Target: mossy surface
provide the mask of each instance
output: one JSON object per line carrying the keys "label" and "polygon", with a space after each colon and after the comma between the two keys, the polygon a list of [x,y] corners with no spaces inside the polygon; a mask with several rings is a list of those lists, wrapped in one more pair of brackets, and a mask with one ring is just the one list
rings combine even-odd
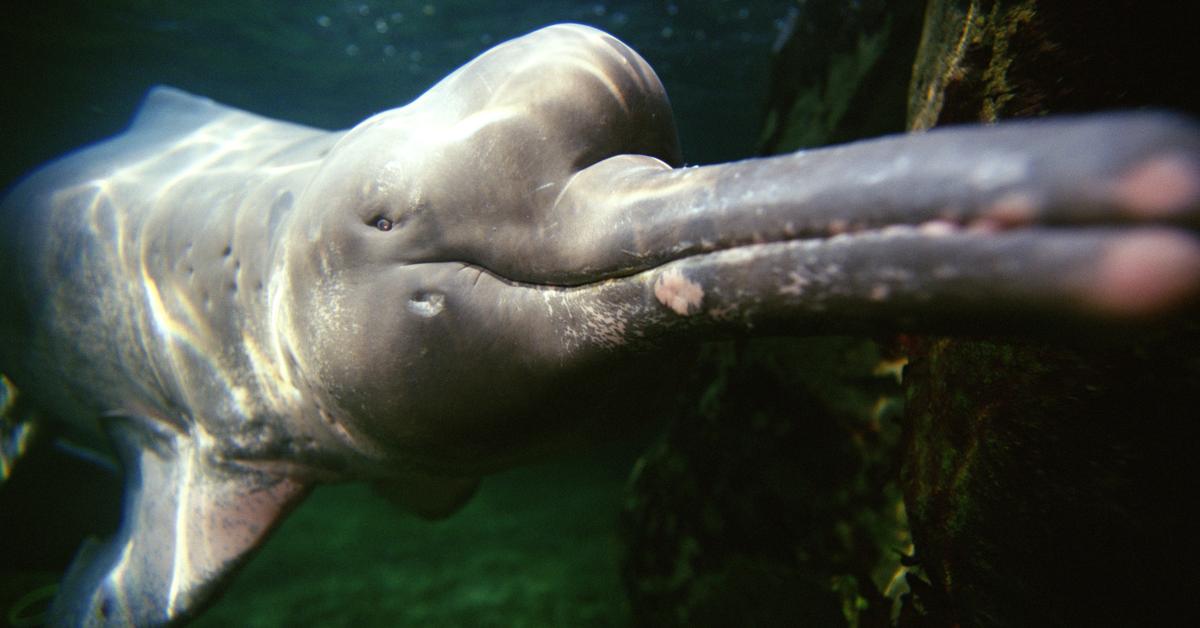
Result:
{"label": "mossy surface", "polygon": [[[638,463],[625,508],[623,529],[628,548],[623,570],[636,621],[647,626],[732,625],[886,626],[890,623],[895,599],[903,590],[899,558],[910,549],[896,476],[899,463],[896,454],[903,401],[897,379],[902,365],[885,346],[863,338],[813,338],[809,339],[765,339],[711,346],[692,372],[695,393],[682,402],[682,414]],[[908,82],[919,34],[921,7],[913,3],[816,1],[798,3],[772,60],[772,83],[759,149],[763,153],[781,152],[903,131]]]}
{"label": "mossy surface", "polygon": [[1180,552],[1192,519],[1174,498],[1200,489],[1190,472],[1189,450],[1198,430],[1187,417],[1192,403],[1186,393],[1200,377],[1200,363],[1194,353],[1195,332],[1182,332],[1173,338],[1141,339],[1130,346],[1095,346],[1084,349],[1031,343],[936,340],[910,365],[903,482],[920,573],[930,578],[936,589],[917,596],[930,615],[966,625],[1097,625],[1175,616],[1180,575],[1195,552]]}
{"label": "mossy surface", "polygon": [[637,464],[623,519],[627,549],[624,572],[636,619],[644,625],[886,625],[892,609],[890,583],[909,544],[898,487],[894,484],[901,404],[896,374],[877,368],[885,360],[875,342],[851,337],[714,344],[694,374],[705,390]]}
{"label": "mossy surface", "polygon": [[[1194,390],[1200,374],[1196,325],[1175,319],[1150,330],[1082,343],[1002,339],[974,340],[924,339],[910,342],[903,484],[915,546],[913,623],[936,626],[1140,625],[1175,622],[1184,612],[1183,574],[1198,558],[1186,538],[1197,523],[1177,496],[1196,493],[1189,443],[1195,443]],[[1176,77],[1196,58],[1196,39],[1182,35],[1178,21],[1154,6],[1122,1],[1086,8],[1033,0],[930,0],[910,95],[910,125],[914,130],[947,124],[1141,106],[1167,106],[1197,113],[1200,101],[1178,89]]]}

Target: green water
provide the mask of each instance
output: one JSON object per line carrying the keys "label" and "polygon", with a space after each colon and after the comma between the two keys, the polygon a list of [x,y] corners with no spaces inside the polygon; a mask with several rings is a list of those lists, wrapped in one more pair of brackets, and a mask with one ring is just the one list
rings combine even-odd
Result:
{"label": "green water", "polygon": [[607,447],[597,451],[488,478],[477,495],[461,512],[442,522],[427,522],[407,515],[360,484],[320,487],[281,527],[261,552],[233,581],[226,595],[194,625],[199,626],[393,626],[627,626],[629,610],[619,577],[620,544],[615,527],[633,452],[625,447]]}

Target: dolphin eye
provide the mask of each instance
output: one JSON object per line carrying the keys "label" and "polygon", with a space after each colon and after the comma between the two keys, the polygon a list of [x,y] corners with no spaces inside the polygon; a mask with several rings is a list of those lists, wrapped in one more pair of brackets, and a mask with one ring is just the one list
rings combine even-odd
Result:
{"label": "dolphin eye", "polygon": [[393,225],[392,221],[385,217],[378,217],[374,222],[375,228],[381,231],[389,231],[392,229]]}

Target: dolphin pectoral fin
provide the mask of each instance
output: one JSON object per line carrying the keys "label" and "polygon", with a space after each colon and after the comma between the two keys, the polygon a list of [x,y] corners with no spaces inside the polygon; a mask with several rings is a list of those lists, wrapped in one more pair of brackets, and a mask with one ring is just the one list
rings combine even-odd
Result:
{"label": "dolphin pectoral fin", "polygon": [[437,520],[451,516],[467,504],[477,491],[480,484],[480,478],[455,478],[434,476],[423,474],[411,474],[398,478],[376,481],[371,484],[375,492],[409,512],[428,520]]}
{"label": "dolphin pectoral fin", "polygon": [[126,467],[126,487],[124,513],[120,529],[113,538],[103,542],[91,541],[79,553],[64,579],[51,611],[54,625],[90,626],[175,624],[195,615],[229,576],[267,536],[277,522],[306,495],[309,486],[290,478],[253,468],[221,462],[192,437],[148,420],[122,418],[112,420],[109,429]]}

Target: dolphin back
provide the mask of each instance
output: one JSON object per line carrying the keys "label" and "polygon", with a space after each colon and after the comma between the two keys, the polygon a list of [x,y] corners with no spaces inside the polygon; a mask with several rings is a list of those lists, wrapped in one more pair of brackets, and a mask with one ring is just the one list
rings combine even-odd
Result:
{"label": "dolphin back", "polygon": [[209,122],[215,118],[235,112],[246,113],[233,107],[218,103],[208,98],[195,95],[174,87],[165,85],[156,85],[149,89],[133,118],[127,132],[134,133],[167,131],[176,132],[195,129]]}
{"label": "dolphin back", "polygon": [[272,406],[273,364],[248,347],[270,347],[265,318],[271,234],[338,135],[245,112],[169,87],[151,88],[128,127],[119,134],[63,156],[27,176],[4,199],[0,215],[7,226],[0,244],[0,261],[12,280],[0,282],[0,370],[44,413],[98,438],[102,428],[122,458],[126,480],[123,524],[115,538],[89,544],[77,557],[55,603],[54,622],[65,625],[150,625],[176,621],[198,611],[213,590],[262,540],[282,515],[303,497],[309,483],[272,468],[275,442],[264,435],[297,433],[286,425],[288,409]]}

